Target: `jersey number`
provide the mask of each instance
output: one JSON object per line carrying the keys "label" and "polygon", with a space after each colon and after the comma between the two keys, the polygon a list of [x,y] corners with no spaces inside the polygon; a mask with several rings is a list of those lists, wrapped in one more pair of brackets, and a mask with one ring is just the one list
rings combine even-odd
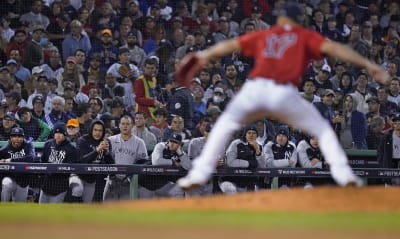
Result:
{"label": "jersey number", "polygon": [[289,34],[284,34],[279,36],[275,34],[269,35],[266,39],[266,48],[264,51],[264,56],[270,58],[281,58],[282,56],[289,47],[293,45],[297,42],[297,35],[293,33],[287,33]]}

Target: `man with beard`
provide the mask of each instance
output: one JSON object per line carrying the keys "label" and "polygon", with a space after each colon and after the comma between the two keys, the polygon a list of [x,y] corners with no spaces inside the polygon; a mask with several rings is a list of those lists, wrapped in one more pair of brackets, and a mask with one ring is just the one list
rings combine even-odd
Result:
{"label": "man with beard", "polygon": [[[77,148],[81,163],[90,164],[113,164],[114,160],[111,153],[111,145],[109,141],[104,138],[105,132],[105,127],[103,121],[97,119],[92,122],[90,128],[89,133],[84,135],[78,139],[77,144]],[[86,175],[81,175],[72,182],[74,186],[71,185],[72,189],[72,197],[80,197],[81,195],[83,203],[88,203],[92,202],[95,191],[96,184],[96,180],[105,177],[102,175],[94,175],[84,174]]]}
{"label": "man with beard", "polygon": [[[31,142],[27,142],[24,138],[24,132],[22,128],[16,127],[11,130],[10,139],[7,145],[0,149],[0,163],[21,162],[33,162],[35,157],[35,150],[33,145]],[[4,202],[8,202],[11,200],[15,202],[26,202],[28,193],[28,186],[29,178],[25,175],[17,175],[9,175],[3,178],[2,182],[1,201]]]}
{"label": "man with beard", "polygon": [[95,53],[99,53],[101,57],[100,71],[102,72],[106,72],[109,67],[114,63],[117,62],[119,53],[118,48],[112,45],[112,31],[109,29],[104,29],[100,31],[100,43],[94,44],[92,50],[91,49],[91,54]]}
{"label": "man with beard", "polygon": [[127,36],[127,43],[121,47],[126,48],[128,48],[130,53],[130,61],[134,64],[139,68],[141,69],[147,56],[143,49],[140,47],[139,43],[137,30],[133,30],[135,31],[130,31]]}
{"label": "man with beard", "polygon": [[7,58],[11,57],[10,56],[11,51],[15,49],[19,51],[20,55],[20,58],[23,59],[24,54],[24,50],[27,46],[29,43],[26,36],[26,32],[24,29],[20,28],[15,31],[13,39],[7,46],[6,51]]}
{"label": "man with beard", "polygon": [[44,27],[40,25],[36,25],[32,30],[32,38],[25,49],[24,50],[23,65],[29,69],[31,69],[36,66],[42,65],[44,61],[43,48],[40,43],[40,41],[44,34]]}

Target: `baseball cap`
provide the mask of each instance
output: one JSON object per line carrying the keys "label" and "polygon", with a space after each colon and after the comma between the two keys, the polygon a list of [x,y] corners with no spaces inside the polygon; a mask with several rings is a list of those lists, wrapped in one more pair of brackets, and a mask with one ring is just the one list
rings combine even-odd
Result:
{"label": "baseball cap", "polygon": [[124,53],[130,53],[129,49],[125,47],[121,47],[120,49],[119,47],[119,55],[123,54]]}
{"label": "baseball cap", "polygon": [[368,98],[366,101],[366,103],[374,102],[375,103],[379,103],[379,99],[376,97],[375,96]]}
{"label": "baseball cap", "polygon": [[226,6],[222,8],[222,12],[228,12],[232,13],[232,11],[231,7],[227,5],[228,6]]}
{"label": "baseball cap", "polygon": [[54,135],[56,133],[60,133],[65,135],[67,134],[66,127],[65,123],[61,122],[59,122],[55,124],[53,130]]}
{"label": "baseball cap", "polygon": [[324,64],[321,69],[321,70],[326,72],[331,73],[331,69],[329,65],[328,64]]}
{"label": "baseball cap", "polygon": [[77,119],[75,118],[71,118],[73,119],[69,119],[67,122],[66,127],[75,127],[75,128],[79,127],[79,123]]}
{"label": "baseball cap", "polygon": [[218,87],[217,86],[214,90],[214,93],[219,93],[224,94],[224,90],[222,88]]}
{"label": "baseball cap", "polygon": [[24,28],[18,28],[17,30],[16,28],[14,35],[16,35],[18,33],[24,33],[22,34],[26,35],[26,32]]}
{"label": "baseball cap", "polygon": [[331,89],[325,89],[324,93],[323,91],[323,96],[327,96],[330,95],[335,96],[335,92]]}
{"label": "baseball cap", "polygon": [[172,22],[183,22],[183,19],[181,17],[177,16],[176,15],[173,19],[172,17]]}
{"label": "baseball cap", "polygon": [[201,85],[201,82],[199,78],[197,77],[196,77],[192,79],[192,82],[194,82],[200,85]]}
{"label": "baseball cap", "polygon": [[225,17],[223,16],[219,18],[218,21],[219,22],[227,22],[228,19]]}
{"label": "baseball cap", "polygon": [[246,126],[244,130],[245,135],[248,131],[255,131],[257,134],[258,136],[258,130],[255,124],[251,124],[247,126]]}
{"label": "baseball cap", "polygon": [[254,7],[253,5],[252,12],[253,13],[261,13],[262,11],[260,7],[256,5]]}
{"label": "baseball cap", "polygon": [[32,71],[32,75],[35,74],[39,74],[43,72],[43,70],[40,66],[36,66],[34,67],[33,67]]}
{"label": "baseball cap", "polygon": [[131,0],[130,2],[129,0],[129,6],[130,4],[134,4],[138,6],[139,6],[139,1],[135,0]]}
{"label": "baseball cap", "polygon": [[112,31],[110,29],[106,28],[107,29],[103,29],[101,32],[101,36],[102,35],[108,34],[106,35],[112,36]]}
{"label": "baseball cap", "polygon": [[392,40],[392,41],[387,42],[387,46],[388,45],[394,48],[397,48],[398,43],[396,41]]}
{"label": "baseball cap", "polygon": [[400,113],[396,112],[398,113],[393,114],[392,119],[392,121],[400,121]]}
{"label": "baseball cap", "polygon": [[41,31],[43,31],[44,33],[45,29],[44,26],[40,25],[36,25],[32,27],[32,32]]}
{"label": "baseball cap", "polygon": [[151,7],[151,9],[159,9],[157,10],[161,9],[160,5],[158,3],[154,3]]}
{"label": "baseball cap", "polygon": [[289,130],[287,126],[280,126],[277,131],[277,135],[281,134],[286,136],[287,138],[289,135]]}
{"label": "baseball cap", "polygon": [[102,61],[101,60],[102,58],[100,54],[98,53],[92,53],[90,56],[90,60]]}
{"label": "baseball cap", "polygon": [[122,101],[118,99],[114,99],[111,104],[111,108],[116,108],[120,107],[124,108],[124,106],[123,102],[120,102]]}
{"label": "baseball cap", "polygon": [[297,22],[299,22],[304,18],[304,14],[302,8],[300,4],[292,1],[286,1],[286,3],[284,7],[285,13],[286,16]]}
{"label": "baseball cap", "polygon": [[5,66],[1,67],[0,68],[0,72],[6,71],[9,72],[9,69]]}
{"label": "baseball cap", "polygon": [[175,143],[180,144],[182,143],[182,136],[179,134],[173,133],[175,134],[172,134],[168,141],[171,141]]}
{"label": "baseball cap", "polygon": [[17,65],[17,62],[13,59],[9,59],[6,64],[7,65],[13,64]]}
{"label": "baseball cap", "polygon": [[32,104],[36,104],[34,103],[39,102],[43,104],[44,104],[44,99],[42,95],[38,95],[34,97],[32,101]]}
{"label": "baseball cap", "polygon": [[4,119],[9,118],[7,119],[15,120],[15,116],[14,113],[10,112],[8,112],[4,115]]}
{"label": "baseball cap", "polygon": [[10,136],[14,136],[16,135],[20,136],[24,136],[24,130],[22,128],[18,127],[15,127],[11,129]]}
{"label": "baseball cap", "polygon": [[76,58],[73,56],[69,56],[68,58],[67,56],[66,62],[71,62],[75,64],[76,64]]}

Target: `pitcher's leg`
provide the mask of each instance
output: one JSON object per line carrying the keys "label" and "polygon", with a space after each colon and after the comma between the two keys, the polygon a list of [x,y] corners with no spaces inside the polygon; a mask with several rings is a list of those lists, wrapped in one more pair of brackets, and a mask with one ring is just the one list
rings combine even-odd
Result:
{"label": "pitcher's leg", "polygon": [[327,162],[329,163],[332,176],[339,185],[345,185],[349,183],[355,183],[360,186],[362,182],[354,175],[348,163],[347,157],[337,138],[335,133],[327,120],[322,117],[315,107],[296,94],[289,100],[283,104],[283,108],[275,114],[280,121],[296,127],[311,135],[315,135],[319,140],[319,146]]}

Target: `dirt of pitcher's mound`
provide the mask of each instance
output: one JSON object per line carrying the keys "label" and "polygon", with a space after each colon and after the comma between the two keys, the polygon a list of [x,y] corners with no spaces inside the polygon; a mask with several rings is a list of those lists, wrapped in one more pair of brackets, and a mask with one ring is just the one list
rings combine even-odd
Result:
{"label": "dirt of pitcher's mound", "polygon": [[399,201],[400,195],[400,187],[392,187],[374,186],[357,188],[353,187],[340,188],[340,187],[329,186],[327,187],[318,187],[306,190],[302,188],[293,188],[285,190],[268,190],[227,196],[225,195],[216,195],[205,197],[196,197],[177,199],[165,199],[143,200],[130,201],[115,203],[106,203],[101,206],[120,207],[129,209],[154,210],[189,210],[234,210],[279,211],[327,212],[336,212],[340,211],[357,212],[365,212],[369,211],[373,212],[396,211],[400,211],[400,205]]}

